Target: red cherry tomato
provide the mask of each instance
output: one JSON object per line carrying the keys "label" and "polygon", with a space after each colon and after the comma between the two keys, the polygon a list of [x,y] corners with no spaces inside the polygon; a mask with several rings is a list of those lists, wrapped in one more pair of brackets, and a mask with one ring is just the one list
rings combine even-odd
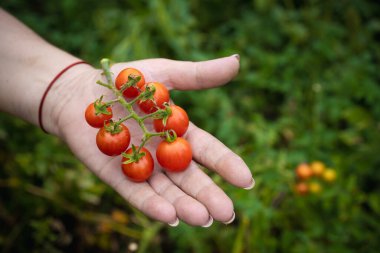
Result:
{"label": "red cherry tomato", "polygon": [[141,110],[148,114],[157,111],[157,107],[161,108],[165,108],[163,104],[166,102],[169,102],[170,97],[169,92],[165,86],[164,84],[157,82],[150,82],[152,83],[148,83],[141,88],[142,91],[145,91],[146,87],[149,86],[154,86],[156,90],[153,96],[154,103],[152,100],[148,100],[141,102],[140,100],[138,104]]}
{"label": "red cherry tomato", "polygon": [[155,119],[154,122],[154,127],[157,132],[160,132],[168,130],[174,130],[176,133],[178,137],[183,136],[187,130],[189,125],[189,119],[187,114],[185,110],[184,111],[181,107],[174,105],[170,105],[171,113],[171,114],[168,118],[165,126],[164,127],[163,120],[164,119]]}
{"label": "red cherry tomato", "polygon": [[109,115],[100,113],[101,114],[96,115],[96,111],[94,105],[94,103],[91,103],[87,108],[85,112],[85,118],[88,124],[91,126],[95,128],[100,128],[104,126],[104,123],[109,121],[112,117],[112,110],[109,106],[107,109],[108,113],[109,112],[111,113]]}
{"label": "red cherry tomato", "polygon": [[308,179],[309,178],[313,175],[313,172],[309,165],[305,163],[302,163],[298,165],[295,171],[296,174],[299,179],[304,180]]}
{"label": "red cherry tomato", "polygon": [[305,195],[309,192],[309,188],[307,184],[304,182],[299,182],[301,183],[297,183],[295,187],[295,190],[297,194],[301,195]]}
{"label": "red cherry tomato", "polygon": [[140,81],[137,82],[136,87],[130,87],[126,89],[123,93],[123,95],[127,98],[134,98],[138,96],[139,94],[139,90],[145,83],[145,79],[143,75],[139,70],[132,68],[126,68],[120,72],[116,78],[115,83],[116,88],[120,90],[123,85],[128,82],[128,78],[131,74],[134,77],[140,76],[141,77]]}
{"label": "red cherry tomato", "polygon": [[118,133],[112,134],[105,129],[105,127],[100,128],[100,129],[97,134],[96,138],[96,142],[98,147],[100,151],[107,155],[112,156],[120,155],[120,154],[128,148],[130,141],[130,134],[129,130],[125,125],[121,124],[120,123],[121,131]]}
{"label": "red cherry tomato", "polygon": [[157,148],[156,152],[156,156],[159,163],[162,167],[168,171],[173,172],[179,172],[185,170],[189,165],[192,159],[192,152],[190,144],[184,139],[179,136],[176,140],[170,143],[165,140],[160,143]]}
{"label": "red cherry tomato", "polygon": [[[123,164],[123,162],[127,161],[127,158],[123,157],[122,161],[122,165],[121,165],[123,173],[132,181],[137,182],[142,182],[146,180],[152,175],[154,167],[154,162],[150,152],[149,152],[146,148],[142,147],[139,153],[144,153],[146,154],[142,157],[136,162],[129,163],[127,164]],[[130,148],[124,153],[128,154],[132,154],[132,148]]]}

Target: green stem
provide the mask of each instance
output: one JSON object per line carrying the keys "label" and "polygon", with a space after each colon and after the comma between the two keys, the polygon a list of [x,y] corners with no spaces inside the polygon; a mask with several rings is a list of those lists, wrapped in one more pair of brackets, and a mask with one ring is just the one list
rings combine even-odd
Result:
{"label": "green stem", "polygon": [[133,110],[133,104],[137,102],[140,99],[154,93],[155,90],[148,89],[141,93],[135,98],[128,103],[123,96],[123,90],[118,90],[113,83],[112,78],[112,74],[110,70],[110,63],[109,59],[102,59],[101,62],[102,69],[108,83],[104,83],[98,80],[97,83],[113,91],[117,98],[108,102],[109,103],[119,102],[130,114],[116,122],[116,125],[120,125],[123,122],[129,119],[133,118],[139,125],[143,132],[143,136],[142,141],[138,148],[136,152],[138,155],[144,145],[153,137],[156,136],[165,136],[165,132],[161,132],[157,133],[153,132],[149,132],[144,123],[144,120],[150,117],[152,117],[161,112],[158,111],[141,117]]}
{"label": "green stem", "polygon": [[137,78],[129,77],[128,78],[129,81],[123,85],[122,86],[120,90],[122,93],[127,89],[131,87],[136,86],[136,84],[139,80],[140,82],[141,77]]}
{"label": "green stem", "polygon": [[104,104],[107,106],[119,101],[119,99],[114,99],[112,100],[108,101]]}
{"label": "green stem", "polygon": [[143,121],[147,119],[148,118],[155,118],[153,117],[159,114],[162,114],[163,109],[162,111],[162,109],[158,109],[158,110],[154,112],[141,117],[142,122]]}
{"label": "green stem", "polygon": [[166,136],[166,141],[170,143],[174,142],[177,138],[177,135],[175,131],[171,129],[169,130],[164,132],[165,138]]}
{"label": "green stem", "polygon": [[149,132],[144,123],[138,115],[136,119],[136,120],[143,131],[144,133],[145,134]]}
{"label": "green stem", "polygon": [[104,74],[106,78],[109,85],[113,86],[112,75],[112,73],[110,71],[110,60],[108,59],[102,59],[101,61],[101,65],[104,72]]}
{"label": "green stem", "polygon": [[109,89],[112,89],[112,87],[107,84],[104,83],[99,80],[96,82],[96,83]]}
{"label": "green stem", "polygon": [[142,97],[144,96],[144,92],[141,93],[135,98],[129,102],[129,103],[133,105],[135,103]]}
{"label": "green stem", "polygon": [[141,143],[138,148],[136,152],[138,153],[136,154],[139,154],[142,148],[150,138],[151,137],[147,137],[147,136],[145,133]]}
{"label": "green stem", "polygon": [[142,148],[152,137],[159,136],[164,136],[165,134],[165,132],[160,132],[156,133],[150,132],[145,132],[143,137],[142,140],[141,145],[140,143],[138,150],[137,148],[137,153],[139,153]]}
{"label": "green stem", "polygon": [[121,118],[119,121],[118,120],[116,124],[120,124],[129,119],[133,118],[133,114],[129,114],[128,116]]}

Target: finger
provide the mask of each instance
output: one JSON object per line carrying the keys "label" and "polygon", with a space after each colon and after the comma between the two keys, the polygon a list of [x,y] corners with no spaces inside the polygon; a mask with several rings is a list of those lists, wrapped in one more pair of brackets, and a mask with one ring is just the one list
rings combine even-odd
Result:
{"label": "finger", "polygon": [[211,60],[198,62],[184,61],[178,61],[166,59],[153,59],[116,64],[112,66],[112,71],[117,75],[124,67],[131,66],[137,68],[143,72],[147,82],[158,81],[162,82],[170,89],[188,90],[205,89],[220,86],[228,82],[237,75],[239,68],[239,55],[232,55],[232,56]]}
{"label": "finger", "polygon": [[254,181],[251,172],[243,160],[217,139],[205,131],[197,127],[191,123],[185,137],[188,140],[192,147],[193,154],[193,158],[198,162],[206,167],[215,171],[232,184],[239,187],[250,189],[254,186]]}
{"label": "finger", "polygon": [[96,172],[99,177],[108,184],[132,205],[153,219],[161,221],[166,223],[173,224],[176,222],[177,218],[176,212],[174,206],[167,200],[156,193],[148,183],[135,183],[127,179],[120,169],[115,169],[120,164],[120,160],[117,158],[113,158],[108,163],[101,167],[102,169]]}
{"label": "finger", "polygon": [[175,207],[178,218],[191,225],[202,226],[206,224],[209,220],[209,215],[208,211],[205,206],[193,198],[186,194],[173,183],[167,176],[162,173],[156,173],[148,180],[153,189],[161,196],[167,200]]}
{"label": "finger", "polygon": [[235,77],[238,73],[240,65],[238,55],[232,55],[232,56],[211,60],[198,62],[182,61],[173,61],[171,60],[166,63],[167,72],[165,73],[168,77],[168,85],[175,89],[182,90],[190,90],[205,89],[220,86],[225,84]]}
{"label": "finger", "polygon": [[232,201],[203,171],[199,169],[198,165],[193,161],[188,168],[184,172],[178,173],[167,173],[168,177],[180,188],[189,195],[196,199],[200,202],[206,207],[210,214],[213,219],[227,223],[234,216],[233,205]]}

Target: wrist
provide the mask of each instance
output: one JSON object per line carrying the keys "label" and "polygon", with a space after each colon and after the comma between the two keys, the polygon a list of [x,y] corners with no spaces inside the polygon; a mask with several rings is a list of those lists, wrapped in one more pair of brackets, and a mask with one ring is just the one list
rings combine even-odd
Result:
{"label": "wrist", "polygon": [[[91,66],[87,64],[77,64],[70,67],[59,76],[54,82],[46,94],[43,104],[40,111],[41,122],[45,131],[62,138],[64,135],[64,126],[70,122],[70,113],[75,109],[73,103],[75,104],[77,100],[83,98],[84,91],[82,83],[86,83],[86,79],[94,75],[95,69]],[[78,62],[80,62],[77,60],[70,63],[66,68],[72,64]],[[40,98],[43,99],[43,94]]]}

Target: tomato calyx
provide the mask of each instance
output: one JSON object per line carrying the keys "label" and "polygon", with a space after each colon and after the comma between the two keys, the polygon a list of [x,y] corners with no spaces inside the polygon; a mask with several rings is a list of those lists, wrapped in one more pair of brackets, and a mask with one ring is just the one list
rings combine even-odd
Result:
{"label": "tomato calyx", "polygon": [[122,123],[118,122],[108,121],[110,122],[105,123],[104,127],[106,131],[112,134],[113,135],[120,133],[120,132],[124,130],[123,129],[120,125]]}
{"label": "tomato calyx", "polygon": [[132,144],[132,153],[130,154],[128,154],[124,152],[122,154],[123,157],[127,159],[121,164],[128,164],[132,163],[137,162],[143,157],[147,154],[146,153],[142,151],[141,153],[140,148],[137,149],[135,145]]}
{"label": "tomato calyx", "polygon": [[110,104],[102,102],[103,96],[102,96],[94,102],[95,114],[96,115],[104,114],[105,115],[111,115],[111,112],[107,110],[110,105]]}
{"label": "tomato calyx", "polygon": [[130,74],[128,77],[128,81],[124,84],[121,86],[120,92],[122,92],[122,93],[127,89],[131,87],[134,87],[138,86],[136,84],[141,80],[141,76]]}
{"label": "tomato calyx", "polygon": [[174,142],[177,138],[177,135],[175,131],[171,129],[169,130],[168,130],[164,132],[165,134],[165,138],[166,142],[170,143]]}
{"label": "tomato calyx", "polygon": [[167,124],[168,119],[172,114],[172,109],[171,109],[169,104],[168,103],[164,103],[164,109],[161,109],[156,112],[160,112],[156,114],[158,115],[154,115],[153,119],[162,119],[163,125],[166,126]]}
{"label": "tomato calyx", "polygon": [[162,119],[164,123],[165,127],[167,122],[167,121],[171,114],[172,114],[172,110],[169,105],[168,103],[164,103],[164,109],[158,108],[157,111],[154,112],[146,115],[142,117],[142,120],[144,120],[148,118],[157,119]]}
{"label": "tomato calyx", "polygon": [[154,94],[156,90],[155,86],[154,85],[150,85],[148,84],[143,92],[141,93],[139,97],[139,101],[142,102],[149,100],[153,100],[151,101],[155,102],[154,99]]}

